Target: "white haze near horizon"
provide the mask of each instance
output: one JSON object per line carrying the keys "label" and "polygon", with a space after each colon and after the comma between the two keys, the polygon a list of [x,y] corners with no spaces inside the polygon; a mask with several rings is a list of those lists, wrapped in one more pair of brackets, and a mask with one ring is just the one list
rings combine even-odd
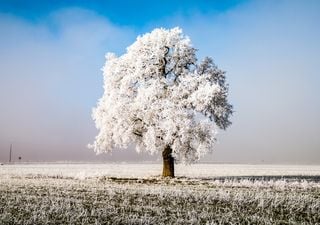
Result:
{"label": "white haze near horizon", "polygon": [[97,155],[86,147],[97,133],[91,118],[91,109],[102,94],[102,73],[99,69],[103,66],[105,53],[111,51],[122,54],[127,46],[134,42],[136,36],[151,30],[156,27],[168,27],[180,26],[191,39],[201,57],[208,55],[212,56],[219,67],[227,71],[227,79],[230,85],[230,101],[234,106],[235,112],[232,118],[233,124],[226,132],[222,131],[218,137],[218,142],[215,151],[202,159],[206,161],[247,163],[320,163],[320,98],[320,77],[318,69],[320,62],[320,31],[317,26],[320,19],[320,4],[316,1],[257,1],[242,4],[222,14],[208,14],[195,13],[188,17],[178,13],[160,21],[153,21],[142,27],[128,27],[113,25],[107,18],[87,10],[76,8],[67,8],[53,12],[40,22],[32,22],[7,14],[0,14],[0,103],[1,107],[0,120],[0,162],[8,160],[10,143],[13,143],[14,160],[19,156],[28,161],[105,161],[144,161],[159,160],[159,156],[150,157],[144,154],[136,154],[132,149],[115,151],[110,155]]}

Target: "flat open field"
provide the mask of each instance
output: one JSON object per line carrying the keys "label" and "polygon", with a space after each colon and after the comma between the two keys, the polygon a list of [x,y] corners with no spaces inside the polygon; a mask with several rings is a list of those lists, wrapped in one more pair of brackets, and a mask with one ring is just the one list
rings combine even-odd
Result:
{"label": "flat open field", "polygon": [[320,224],[320,166],[254,165],[232,165],[198,164],[190,166],[176,166],[177,179],[161,179],[159,175],[161,171],[161,165],[157,164],[20,164],[0,166],[0,224]]}

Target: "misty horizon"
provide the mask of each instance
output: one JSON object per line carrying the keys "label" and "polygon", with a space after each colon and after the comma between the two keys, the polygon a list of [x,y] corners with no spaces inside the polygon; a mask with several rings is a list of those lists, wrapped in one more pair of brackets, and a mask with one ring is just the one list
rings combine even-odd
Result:
{"label": "misty horizon", "polygon": [[111,154],[97,154],[86,146],[93,142],[98,132],[91,117],[92,109],[103,92],[103,78],[101,69],[104,65],[106,52],[113,52],[121,56],[137,37],[157,27],[171,28],[177,26],[181,27],[190,38],[201,59],[205,56],[211,56],[219,68],[225,71],[230,93],[229,100],[235,111],[231,119],[233,123],[226,131],[220,131],[217,144],[212,154],[206,155],[200,162],[228,163],[305,164],[320,164],[320,140],[317,136],[320,132],[320,88],[320,78],[318,68],[320,64],[320,32],[317,25],[320,20],[320,3],[316,1],[233,1],[227,3],[208,3],[204,1],[182,5],[164,2],[166,10],[162,11],[148,2],[137,3],[136,7],[143,6],[154,13],[142,15],[123,8],[121,4],[113,1],[106,3],[76,3],[65,3],[53,6],[44,0],[42,3],[32,2],[26,5],[18,1],[2,1],[0,5],[0,28],[3,32],[0,37],[0,163],[9,162],[10,145],[13,145],[12,160],[18,162],[161,162],[160,155],[151,156],[146,153],[136,153],[131,145],[127,150],[115,149]]}

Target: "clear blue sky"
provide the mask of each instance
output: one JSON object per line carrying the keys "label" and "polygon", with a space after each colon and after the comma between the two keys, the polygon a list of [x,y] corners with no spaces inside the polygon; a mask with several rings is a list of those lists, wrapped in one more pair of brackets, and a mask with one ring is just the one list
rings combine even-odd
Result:
{"label": "clear blue sky", "polygon": [[212,56],[219,67],[227,71],[227,79],[230,85],[230,99],[235,108],[235,113],[232,119],[233,125],[225,132],[221,132],[218,138],[219,142],[213,154],[204,158],[205,161],[253,163],[320,163],[320,88],[320,77],[318,68],[320,64],[320,1],[286,0],[254,1],[168,1],[45,1],[0,0],[0,7],[0,161],[8,161],[8,152],[11,142],[14,146],[14,157],[22,156],[23,159],[31,161],[80,160],[118,160],[123,161],[160,159],[137,154],[131,149],[124,151],[116,151],[111,155],[97,156],[85,146],[91,142],[97,133],[90,115],[92,109],[102,94],[102,69],[105,53],[111,51],[121,55],[129,45],[134,42],[136,37],[157,27],[181,27],[191,39],[198,51],[199,59],[207,55]]}

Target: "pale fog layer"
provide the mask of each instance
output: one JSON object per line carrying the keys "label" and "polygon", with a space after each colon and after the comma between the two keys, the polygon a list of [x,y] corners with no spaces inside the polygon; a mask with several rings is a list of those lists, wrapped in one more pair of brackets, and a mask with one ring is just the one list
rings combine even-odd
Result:
{"label": "pale fog layer", "polygon": [[133,43],[137,35],[151,30],[156,27],[172,28],[179,25],[191,39],[200,56],[212,56],[219,68],[227,71],[227,81],[230,85],[230,101],[234,106],[233,125],[225,132],[219,133],[215,152],[204,157],[204,161],[250,163],[289,163],[298,164],[307,163],[320,164],[320,97],[320,78],[319,74],[320,56],[319,1],[254,1],[241,4],[217,15],[213,13],[189,15],[185,16],[178,13],[160,21],[154,21],[144,28],[123,27],[112,23],[107,18],[88,10],[68,8],[53,12],[37,24],[14,15],[0,13],[0,28],[1,32],[0,41],[0,162],[8,162],[10,144],[13,143],[13,161],[19,161],[18,157],[22,156],[22,161],[156,161],[159,156],[151,157],[145,154],[139,155],[132,150],[115,152],[111,155],[97,155],[86,147],[98,133],[91,118],[91,111],[102,94],[102,67],[105,59],[104,53],[111,51],[120,55],[124,53],[126,47]]}

